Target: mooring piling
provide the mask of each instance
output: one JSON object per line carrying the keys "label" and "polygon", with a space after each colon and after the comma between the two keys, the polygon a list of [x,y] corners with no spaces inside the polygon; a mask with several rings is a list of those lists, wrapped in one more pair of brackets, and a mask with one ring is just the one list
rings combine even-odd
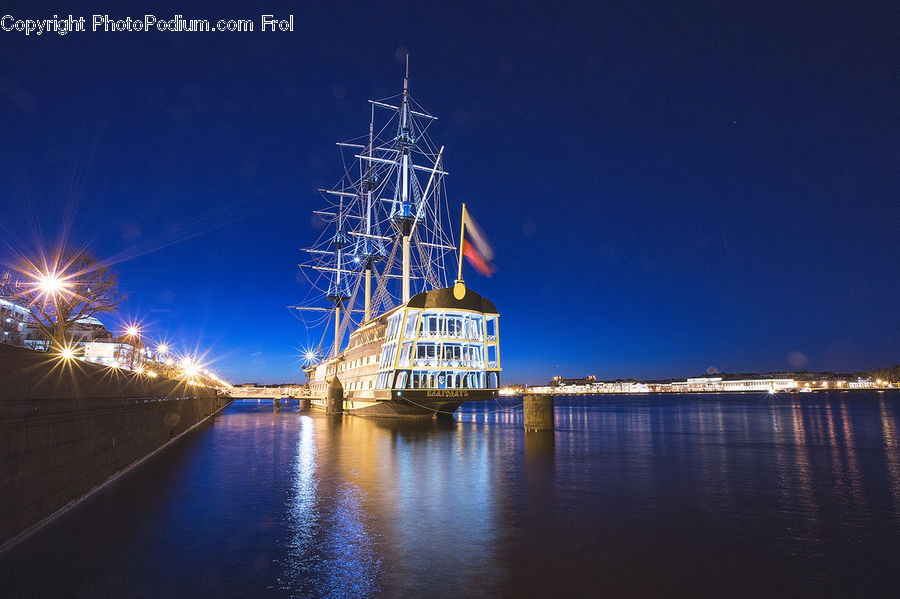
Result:
{"label": "mooring piling", "polygon": [[526,431],[552,431],[554,428],[554,399],[552,395],[525,395],[523,400],[524,408],[524,427]]}
{"label": "mooring piling", "polygon": [[343,387],[338,377],[335,375],[329,384],[326,397],[326,415],[341,415],[343,412]]}

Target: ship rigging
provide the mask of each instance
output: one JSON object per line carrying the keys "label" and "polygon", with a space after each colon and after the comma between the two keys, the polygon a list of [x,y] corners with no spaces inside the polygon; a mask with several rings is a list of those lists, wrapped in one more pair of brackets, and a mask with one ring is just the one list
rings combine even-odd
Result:
{"label": "ship rigging", "polygon": [[[307,330],[324,329],[317,346],[307,352],[307,373],[314,396],[331,379],[339,375],[347,392],[350,410],[369,415],[419,415],[435,411],[438,404],[458,405],[462,400],[494,397],[499,384],[497,313],[492,303],[464,287],[460,254],[453,236],[445,186],[444,147],[438,147],[429,136],[429,128],[438,120],[410,98],[408,68],[400,96],[370,102],[370,119],[367,136],[337,143],[344,166],[342,179],[331,189],[319,189],[326,208],[314,211],[314,219],[323,229],[316,242],[307,249],[299,270],[310,286],[306,301],[290,308],[307,324]],[[450,287],[446,274],[456,266],[454,257],[460,260],[455,287]],[[445,398],[451,389],[453,402],[435,402],[433,398]],[[374,408],[386,402],[392,405],[388,410]],[[414,396],[427,404],[424,411]],[[326,341],[330,329],[334,339]]]}

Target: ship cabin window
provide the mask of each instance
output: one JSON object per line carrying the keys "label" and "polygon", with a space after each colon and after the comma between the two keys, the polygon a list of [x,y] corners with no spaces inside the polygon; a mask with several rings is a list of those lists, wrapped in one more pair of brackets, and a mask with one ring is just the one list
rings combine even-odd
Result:
{"label": "ship cabin window", "polygon": [[437,359],[439,345],[432,342],[418,342],[416,346],[416,357],[417,363],[422,363],[418,361],[425,361],[424,365],[431,361],[433,366]]}
{"label": "ship cabin window", "polygon": [[481,340],[483,337],[483,317],[480,315],[473,315],[469,320],[468,336],[470,339]]}
{"label": "ship cabin window", "polygon": [[398,312],[391,317],[388,322],[386,337],[388,340],[395,338],[399,331],[400,324],[402,316],[402,312]]}
{"label": "ship cabin window", "polygon": [[412,341],[405,341],[402,345],[400,353],[399,362],[399,366],[404,367],[410,366],[410,360],[413,343]]}
{"label": "ship cabin window", "polygon": [[495,368],[498,366],[497,361],[498,361],[497,352],[497,345],[487,345],[487,359],[489,368]]}
{"label": "ship cabin window", "polygon": [[496,340],[497,334],[497,321],[496,316],[490,316],[486,318],[486,332],[487,340],[492,341]]}
{"label": "ship cabin window", "polygon": [[407,384],[409,375],[409,371],[401,371],[397,373],[395,379],[394,388],[401,389],[407,388]]}
{"label": "ship cabin window", "polygon": [[380,368],[389,368],[393,365],[394,359],[396,355],[397,345],[394,343],[387,345],[383,348]]}
{"label": "ship cabin window", "polygon": [[418,371],[413,373],[412,378],[412,388],[430,388],[430,381],[433,376],[433,373],[422,371]]}
{"label": "ship cabin window", "polygon": [[443,347],[442,358],[444,365],[455,366],[459,366],[463,358],[463,347],[458,344],[445,344]]}
{"label": "ship cabin window", "polygon": [[470,345],[469,350],[468,360],[471,367],[483,367],[482,351],[482,347],[478,345]]}
{"label": "ship cabin window", "polygon": [[404,331],[404,337],[409,338],[414,338],[419,315],[421,311],[417,310],[408,310],[406,317],[406,323]]}
{"label": "ship cabin window", "polygon": [[494,389],[499,388],[498,379],[498,372],[489,372],[488,375],[488,388]]}
{"label": "ship cabin window", "polygon": [[465,320],[463,316],[458,314],[446,314],[446,322],[445,337],[461,337],[463,334]]}
{"label": "ship cabin window", "polygon": [[424,389],[471,389],[484,388],[484,373],[469,373],[450,371],[413,371],[407,378],[399,376],[406,373],[398,373],[397,378],[398,389],[401,381],[408,381],[409,387],[403,388]]}
{"label": "ship cabin window", "polygon": [[426,312],[422,318],[422,323],[420,333],[421,336],[430,336],[435,337],[440,336],[443,322],[443,315],[438,313],[432,313]]}

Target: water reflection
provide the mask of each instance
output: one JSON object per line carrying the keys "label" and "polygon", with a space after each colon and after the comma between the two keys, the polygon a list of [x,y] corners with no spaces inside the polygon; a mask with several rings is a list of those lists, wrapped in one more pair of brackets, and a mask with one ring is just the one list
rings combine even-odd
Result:
{"label": "water reflection", "polygon": [[865,507],[865,498],[862,492],[862,487],[861,474],[857,456],[855,436],[849,408],[845,402],[840,402],[840,409],[844,446],[846,458],[846,467],[850,488],[855,502],[860,509]]}
{"label": "water reflection", "polygon": [[278,582],[281,588],[307,592],[312,590],[303,586],[312,578],[315,570],[313,561],[307,559],[313,552],[313,542],[318,521],[318,511],[316,503],[316,483],[314,475],[316,469],[315,452],[315,430],[312,417],[301,415],[296,448],[296,455],[292,471],[292,486],[287,509],[288,527],[291,536],[287,542],[288,556],[284,563],[284,573]]}
{"label": "water reflection", "polygon": [[[891,397],[817,394],[779,398],[723,394],[715,396],[642,396],[557,399],[555,432],[525,434],[518,397],[494,404],[464,404],[456,419],[409,423],[323,415],[286,408],[274,416],[270,406],[233,405],[212,424],[142,466],[0,560],[5,596],[140,596],[152,587],[154,595],[314,597],[423,596],[575,596],[888,595],[900,582],[893,558],[900,550],[900,439],[897,432],[897,408]],[[43,576],[47,562],[64,575],[51,580]]]}
{"label": "water reflection", "polygon": [[896,420],[889,411],[884,399],[879,399],[878,403],[879,409],[879,420],[881,427],[885,457],[885,464],[890,484],[890,489],[894,512],[896,526],[900,529],[900,438],[898,440]]}
{"label": "water reflection", "polygon": [[[480,588],[489,577],[492,564],[495,470],[497,466],[490,461],[491,436],[473,430],[473,425],[450,421],[407,422],[353,418],[330,418],[316,414],[300,418],[293,484],[287,517],[292,539],[279,588],[297,596],[368,597],[378,595],[412,595],[421,593],[424,579],[432,589]],[[436,572],[455,572],[451,581],[436,576]]]}

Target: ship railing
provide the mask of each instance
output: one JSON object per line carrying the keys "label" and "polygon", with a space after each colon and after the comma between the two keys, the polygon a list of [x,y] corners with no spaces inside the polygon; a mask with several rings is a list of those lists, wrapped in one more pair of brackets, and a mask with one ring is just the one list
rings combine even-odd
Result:
{"label": "ship railing", "polygon": [[497,336],[495,335],[487,335],[487,341],[495,341],[497,340]]}
{"label": "ship railing", "polygon": [[[478,341],[482,340],[482,336],[478,333],[466,332],[445,333],[437,331],[420,331],[418,336],[421,338],[441,338],[459,340],[465,340]],[[410,336],[405,335],[405,339],[410,339]],[[491,336],[491,339],[496,340],[496,336]]]}
{"label": "ship railing", "polygon": [[496,361],[489,361],[488,364],[488,368],[497,368],[498,366],[498,362]]}

